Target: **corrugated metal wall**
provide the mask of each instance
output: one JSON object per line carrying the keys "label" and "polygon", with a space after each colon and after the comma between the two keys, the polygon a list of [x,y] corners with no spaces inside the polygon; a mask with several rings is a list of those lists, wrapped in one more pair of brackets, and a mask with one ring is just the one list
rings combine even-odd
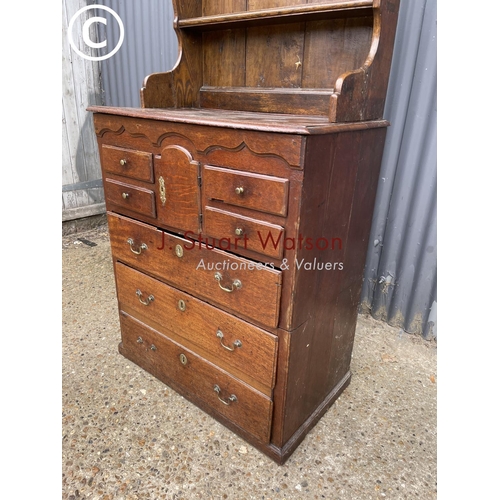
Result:
{"label": "corrugated metal wall", "polygon": [[[109,7],[118,13],[124,24],[125,32],[125,39],[122,47],[113,57],[101,62],[105,105],[112,106],[140,107],[140,89],[146,76],[155,72],[167,71],[173,68],[178,57],[178,42],[173,27],[173,8],[171,0],[102,0],[100,3]],[[108,39],[113,47],[119,38],[118,25],[113,22],[108,22],[105,37],[102,32],[104,26],[100,24],[101,34],[101,39]],[[102,17],[109,18],[109,14]]]}
{"label": "corrugated metal wall", "polygon": [[[91,115],[85,111],[89,105],[102,104],[100,93],[101,86],[98,63],[86,60],[70,49],[67,37],[68,26],[71,18],[79,9],[87,5],[86,0],[64,0],[62,4],[62,106],[62,220],[66,221],[103,213],[105,209],[104,198],[97,145]],[[81,23],[75,23],[74,41],[81,39]],[[84,46],[78,46],[83,52],[90,53]]]}
{"label": "corrugated metal wall", "polygon": [[[401,0],[400,17],[385,115],[392,123],[388,134],[377,198],[362,294],[362,310],[408,332],[420,334],[428,338],[436,335],[436,30],[436,0]],[[105,104],[117,106],[139,106],[139,93],[144,77],[150,73],[168,70],[174,66],[178,55],[177,39],[173,30],[173,10],[170,0],[105,0],[101,3],[113,8],[121,17],[125,25],[125,43],[118,53],[110,59],[102,62],[102,70]],[[112,23],[108,23],[107,39],[118,38]]]}
{"label": "corrugated metal wall", "polygon": [[417,333],[429,338],[437,335],[436,206],[437,174],[437,58],[436,54],[437,16],[436,0],[402,0],[385,115],[391,123],[385,148],[373,222],[362,297],[362,310],[369,311],[376,319],[381,319],[410,333]]}

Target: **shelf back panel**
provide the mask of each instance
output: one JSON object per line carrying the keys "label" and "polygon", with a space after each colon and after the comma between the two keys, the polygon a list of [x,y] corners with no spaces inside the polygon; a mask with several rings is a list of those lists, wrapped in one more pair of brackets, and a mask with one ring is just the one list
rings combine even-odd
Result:
{"label": "shelf back panel", "polygon": [[247,10],[247,0],[208,0],[203,2],[203,9],[202,7],[203,16],[208,16],[248,11]]}
{"label": "shelf back panel", "polygon": [[260,27],[203,32],[203,85],[209,87],[302,88],[306,89],[323,88],[334,88],[336,81],[343,73],[361,68],[368,55],[372,39],[372,19],[368,17],[353,17],[355,18],[336,19]]}

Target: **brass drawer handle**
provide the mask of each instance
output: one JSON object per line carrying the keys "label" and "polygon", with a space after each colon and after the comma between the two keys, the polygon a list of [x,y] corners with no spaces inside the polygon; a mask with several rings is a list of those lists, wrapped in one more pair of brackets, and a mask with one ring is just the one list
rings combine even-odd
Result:
{"label": "brass drawer handle", "polygon": [[214,386],[214,391],[217,393],[219,401],[223,403],[224,405],[229,406],[231,403],[236,402],[237,402],[237,398],[236,395],[233,394],[229,396],[228,401],[227,401],[223,399],[219,396],[221,391],[220,387],[217,385]]}
{"label": "brass drawer handle", "polygon": [[235,190],[236,194],[241,196],[242,195],[244,194],[244,188],[242,187],[237,187]]}
{"label": "brass drawer handle", "polygon": [[146,244],[144,243],[141,244],[139,248],[139,250],[134,250],[133,245],[134,247],[134,240],[131,238],[130,237],[127,241],[128,245],[129,244],[131,252],[137,255],[139,255],[141,254],[143,250],[147,250],[148,248]]}
{"label": "brass drawer handle", "polygon": [[139,336],[137,340],[137,344],[138,343],[142,344],[143,342],[143,341],[142,337]]}
{"label": "brass drawer handle", "polygon": [[215,275],[215,278],[218,282],[220,289],[221,289],[226,292],[230,293],[234,291],[236,289],[241,289],[242,285],[241,281],[237,279],[232,282],[231,288],[227,288],[221,285],[222,277],[221,273],[217,272]]}
{"label": "brass drawer handle", "polygon": [[119,163],[120,163],[121,166],[125,166],[127,164],[127,160],[125,159],[121,159]]}
{"label": "brass drawer handle", "polygon": [[152,294],[148,296],[146,300],[144,301],[142,298],[142,294],[141,290],[138,289],[136,292],[137,297],[138,295],[139,300],[143,305],[147,306],[151,305],[149,304],[154,301],[154,297]]}
{"label": "brass drawer handle", "polygon": [[222,331],[218,330],[216,334],[216,335],[218,339],[219,337],[221,346],[225,349],[232,352],[237,348],[238,348],[242,347],[242,343],[240,340],[236,340],[233,344],[233,347],[230,347],[224,344],[223,341],[224,336]]}
{"label": "brass drawer handle", "polygon": [[161,199],[162,206],[165,206],[166,200],[166,192],[165,181],[163,177],[161,175],[158,179],[159,185],[160,201]]}
{"label": "brass drawer handle", "polygon": [[126,192],[122,193],[122,198],[125,200],[127,200],[129,197],[130,196],[129,193],[124,193]]}
{"label": "brass drawer handle", "polygon": [[240,236],[243,235],[244,231],[243,229],[238,227],[238,228],[235,229],[235,232],[236,236]]}
{"label": "brass drawer handle", "polygon": [[151,344],[150,349],[153,351],[157,351],[157,347],[153,344]]}

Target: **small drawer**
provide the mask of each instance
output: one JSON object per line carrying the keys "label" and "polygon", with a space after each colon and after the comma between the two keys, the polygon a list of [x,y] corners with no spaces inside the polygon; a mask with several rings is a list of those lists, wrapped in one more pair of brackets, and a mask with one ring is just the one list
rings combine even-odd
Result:
{"label": "small drawer", "polygon": [[109,212],[108,223],[112,252],[116,259],[165,281],[184,291],[245,319],[249,319],[267,327],[275,328],[278,324],[281,293],[282,272],[273,266],[257,263],[217,249],[211,249],[195,241],[196,235],[191,235],[192,240],[173,235],[146,224]]}
{"label": "small drawer", "polygon": [[156,217],[155,196],[154,191],[130,184],[107,178],[105,181],[106,200],[110,203],[125,208],[134,212],[154,218]]}
{"label": "small drawer", "polygon": [[282,257],[283,253],[284,227],[283,227],[210,207],[205,207],[204,220],[204,231],[206,235],[220,240],[221,244],[228,245],[222,249],[229,250],[235,250],[242,249],[249,250],[278,259]]}
{"label": "small drawer", "polygon": [[270,395],[274,386],[277,351],[277,337],[248,323],[125,265],[118,262],[115,268],[118,298],[121,309],[125,310],[166,335],[172,332],[181,337],[187,342],[201,349],[213,363],[234,374],[260,391]]}
{"label": "small drawer", "polygon": [[140,366],[182,394],[191,395],[204,402],[213,411],[225,417],[254,436],[260,441],[265,443],[269,442],[273,403],[271,399],[241,382],[195,353],[121,311],[122,341],[120,348],[121,354]]}
{"label": "small drawer", "polygon": [[103,169],[108,172],[148,182],[154,182],[152,154],[145,152],[115,147],[103,144],[101,152],[101,161]]}
{"label": "small drawer", "polygon": [[209,200],[217,200],[232,205],[239,206],[263,212],[283,216],[287,216],[289,181],[286,179],[204,165],[203,170],[203,184],[205,197]]}

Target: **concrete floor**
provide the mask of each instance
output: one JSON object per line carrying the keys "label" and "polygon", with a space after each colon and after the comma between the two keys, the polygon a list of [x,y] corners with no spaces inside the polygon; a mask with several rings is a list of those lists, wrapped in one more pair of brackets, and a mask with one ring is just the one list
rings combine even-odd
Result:
{"label": "concrete floor", "polygon": [[[398,499],[415,498],[429,500],[437,498],[436,405],[436,345],[364,316],[359,316],[352,365],[353,378],[351,384],[303,442],[283,467],[277,465],[159,381],[117,353],[120,336],[115,289],[107,229],[105,225],[84,233],[63,236],[63,355],[62,498],[71,500],[194,499]],[[91,247],[76,241],[79,236],[98,244]]]}

